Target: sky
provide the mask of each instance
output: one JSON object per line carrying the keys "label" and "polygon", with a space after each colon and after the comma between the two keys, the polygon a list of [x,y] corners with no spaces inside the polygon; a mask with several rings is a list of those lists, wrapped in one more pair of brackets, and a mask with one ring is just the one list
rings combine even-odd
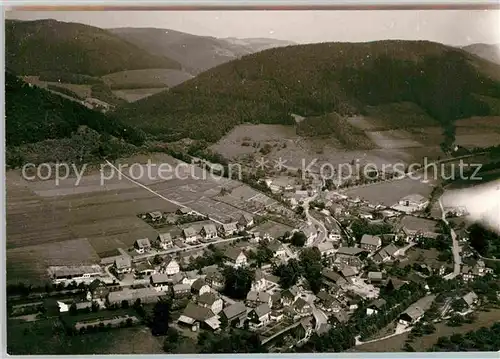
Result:
{"label": "sky", "polygon": [[298,11],[51,11],[44,12],[12,11],[6,13],[6,18],[28,20],[53,18],[61,21],[82,23],[104,28],[123,27],[152,27],[170,29],[204,36],[245,38],[252,37],[265,37],[304,43],[332,41],[341,41],[360,42],[385,39],[429,40],[455,46],[462,46],[474,43],[500,43],[500,10],[392,10],[362,11]]}

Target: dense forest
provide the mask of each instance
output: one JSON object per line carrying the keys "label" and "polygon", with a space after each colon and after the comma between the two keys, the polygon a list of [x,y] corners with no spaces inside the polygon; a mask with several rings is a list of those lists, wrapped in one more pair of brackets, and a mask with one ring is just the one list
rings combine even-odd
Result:
{"label": "dense forest", "polygon": [[464,334],[458,333],[452,335],[448,337],[440,337],[437,342],[430,351],[448,352],[479,351],[488,351],[495,352],[500,350],[500,322],[498,322],[489,327],[490,328],[483,327],[477,330],[468,332]]}
{"label": "dense forest", "polygon": [[[272,49],[253,54],[209,70],[167,92],[157,94],[124,107],[120,113],[127,122],[169,139],[186,137],[215,141],[236,125],[244,122],[294,124],[291,113],[307,117],[324,115],[334,112],[342,116],[356,114],[368,114],[370,107],[387,104],[409,103],[442,125],[447,136],[448,146],[454,139],[454,120],[475,115],[480,116],[491,115],[497,110],[492,104],[500,102],[500,84],[492,78],[498,70],[492,71],[490,63],[484,67],[485,61],[463,51],[440,44],[424,41],[378,41],[369,43],[332,43],[312,44]],[[400,117],[399,125],[405,127],[405,117]],[[408,121],[416,122],[413,115]]]}
{"label": "dense forest", "polygon": [[6,84],[6,132],[7,164],[14,167],[22,163],[27,152],[48,153],[44,148],[48,146],[48,151],[59,151],[48,156],[48,160],[66,160],[72,151],[81,147],[82,143],[86,143],[93,149],[95,157],[104,157],[108,155],[119,153],[121,148],[133,146],[139,146],[145,141],[145,134],[128,125],[124,125],[115,118],[90,109],[74,101],[69,100],[40,88],[26,84],[8,70],[5,74]]}

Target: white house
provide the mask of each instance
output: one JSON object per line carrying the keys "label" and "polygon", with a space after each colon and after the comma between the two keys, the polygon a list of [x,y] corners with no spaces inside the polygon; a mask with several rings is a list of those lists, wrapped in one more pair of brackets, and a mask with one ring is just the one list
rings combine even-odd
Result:
{"label": "white house", "polygon": [[273,240],[268,244],[267,248],[271,250],[273,252],[273,256],[276,258],[282,258],[282,259],[286,258],[286,251],[282,243],[277,240]]}
{"label": "white house", "polygon": [[212,292],[208,292],[199,296],[198,301],[197,299],[198,305],[199,305],[210,309],[213,313],[217,315],[218,314],[222,311],[223,307],[223,300],[216,294]]}
{"label": "white house", "polygon": [[158,291],[166,292],[169,288],[168,285],[169,287],[170,280],[168,275],[163,273],[157,273],[150,276],[150,284]]}
{"label": "white house", "polygon": [[208,225],[204,225],[201,230],[200,233],[205,239],[213,239],[217,237],[217,230],[215,226],[216,225],[210,224],[206,224]]}
{"label": "white house", "polygon": [[324,242],[317,245],[317,246],[322,256],[327,257],[332,255],[335,253],[335,249],[332,242]]}
{"label": "white house", "polygon": [[156,247],[160,249],[165,250],[172,247],[173,243],[171,235],[167,232],[168,233],[160,233],[157,238],[155,242]]}
{"label": "white house", "polygon": [[191,286],[191,290],[193,293],[194,294],[200,296],[211,291],[210,287],[203,278],[198,278]]}
{"label": "white house", "polygon": [[148,238],[142,238],[144,239],[139,239],[135,241],[134,246],[137,252],[139,253],[143,253],[149,251],[151,248],[151,244]]}
{"label": "white house", "polygon": [[267,281],[265,277],[265,274],[260,269],[256,269],[255,273],[255,277],[254,280],[251,285],[251,291],[258,292],[263,291],[266,289],[267,285]]}
{"label": "white house", "polygon": [[314,226],[305,226],[300,229],[300,231],[301,231],[305,234],[307,239],[306,240],[305,246],[310,246],[318,236],[318,232]]}
{"label": "white house", "polygon": [[132,268],[132,262],[130,256],[126,255],[122,255],[118,257],[117,257],[114,262],[114,267],[115,269],[118,274],[122,274],[131,272]]}
{"label": "white house", "polygon": [[196,243],[197,241],[197,234],[193,227],[188,227],[184,229],[183,230],[183,236],[185,240],[185,243],[189,244]]}
{"label": "white house", "polygon": [[254,220],[252,216],[250,214],[244,213],[244,215],[243,213],[238,221],[238,223],[241,227],[246,228],[250,227],[254,225]]}
{"label": "white house", "polygon": [[266,303],[264,303],[250,311],[249,316],[248,316],[251,321],[251,326],[257,328],[266,325],[270,320],[271,309],[269,305]]}
{"label": "white house", "polygon": [[374,252],[381,248],[382,244],[382,241],[380,237],[366,234],[364,234],[361,239],[360,246],[362,249],[370,252]]}
{"label": "white house", "polygon": [[220,227],[220,231],[222,236],[227,237],[229,237],[236,234],[238,232],[237,223],[238,222],[232,222],[230,223],[222,224]]}
{"label": "white house", "polygon": [[174,275],[180,272],[180,267],[178,262],[174,259],[167,259],[164,263],[162,267],[161,272],[162,272],[170,276]]}
{"label": "white house", "polygon": [[247,264],[247,258],[243,251],[239,248],[233,247],[229,247],[224,254],[225,256],[230,262],[233,266],[238,267],[246,266]]}

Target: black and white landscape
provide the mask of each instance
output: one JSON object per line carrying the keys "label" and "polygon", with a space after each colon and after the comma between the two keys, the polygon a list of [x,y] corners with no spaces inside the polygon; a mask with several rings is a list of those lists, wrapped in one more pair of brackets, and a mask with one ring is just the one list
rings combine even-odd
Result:
{"label": "black and white landscape", "polygon": [[457,11],[329,11],[176,12],[9,12],[5,24],[6,169],[7,351],[14,354],[305,353],[319,352],[500,351],[500,47],[496,29],[499,11]]}

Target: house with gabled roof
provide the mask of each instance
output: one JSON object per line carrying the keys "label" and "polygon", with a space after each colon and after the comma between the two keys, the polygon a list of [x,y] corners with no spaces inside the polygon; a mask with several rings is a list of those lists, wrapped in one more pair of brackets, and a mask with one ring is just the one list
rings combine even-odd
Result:
{"label": "house with gabled roof", "polygon": [[373,255],[372,259],[373,259],[375,263],[382,263],[393,260],[400,254],[400,249],[397,247],[392,243],[390,243],[390,244],[382,248]]}
{"label": "house with gabled roof", "polygon": [[182,232],[185,243],[189,244],[196,243],[198,238],[196,230],[192,227],[186,227],[188,228],[184,228]]}
{"label": "house with gabled roof", "polygon": [[242,228],[246,228],[250,227],[254,225],[254,218],[250,214],[244,213],[239,217],[238,223]]}
{"label": "house with gabled roof", "polygon": [[210,308],[201,306],[190,302],[186,307],[181,315],[178,320],[178,323],[182,324],[189,325],[195,330],[199,327],[206,329],[216,330],[220,328],[220,321],[215,313],[212,312]]}
{"label": "house with gabled roof", "polygon": [[164,233],[159,233],[158,236],[155,241],[155,246],[160,249],[165,250],[170,249],[173,245],[173,241],[170,233],[166,232]]}
{"label": "house with gabled roof", "polygon": [[269,323],[270,319],[271,309],[268,303],[263,303],[251,310],[249,314],[248,313],[248,317],[250,320],[250,325],[255,328],[258,328],[263,326]]}
{"label": "house with gabled roof", "polygon": [[235,302],[222,310],[221,315],[225,317],[228,323],[232,326],[241,327],[244,323],[247,318],[247,307],[241,302]]}
{"label": "house with gabled roof", "polygon": [[132,268],[132,261],[130,256],[126,254],[124,254],[120,256],[115,257],[114,266],[115,271],[119,274],[122,274],[131,272]]}
{"label": "house with gabled roof", "polygon": [[201,236],[203,236],[203,238],[207,240],[209,239],[213,239],[217,237],[217,230],[215,225],[213,224],[207,224],[203,226],[200,232]]}
{"label": "house with gabled roof", "polygon": [[208,293],[204,293],[198,297],[197,301],[198,305],[211,309],[214,314],[218,314],[222,311],[223,307],[223,301],[216,293],[212,292],[206,292]]}
{"label": "house with gabled roof", "polygon": [[228,247],[224,253],[225,258],[227,258],[232,265],[236,267],[240,267],[248,265],[247,264],[247,258],[245,254],[240,248],[234,247]]}
{"label": "house with gabled roof", "polygon": [[267,303],[270,307],[272,304],[271,296],[268,292],[263,292],[249,291],[246,298],[246,303],[247,307],[255,307],[261,305],[259,304]]}
{"label": "house with gabled roof", "polygon": [[205,281],[203,278],[200,278],[198,279],[192,283],[191,288],[192,293],[196,295],[200,296],[205,293],[209,293],[211,291],[210,287]]}
{"label": "house with gabled roof", "polygon": [[143,238],[135,241],[134,246],[134,247],[138,253],[144,253],[150,250],[151,248],[151,244],[148,238]]}
{"label": "house with gabled roof", "polygon": [[381,248],[382,244],[382,239],[378,236],[373,236],[368,234],[364,234],[361,239],[360,244],[360,248],[369,252],[374,252]]}
{"label": "house with gabled roof", "polygon": [[236,222],[230,222],[232,223],[227,223],[220,225],[219,230],[221,234],[221,236],[226,237],[226,238],[234,235],[238,233],[238,226],[237,228],[238,223]]}

